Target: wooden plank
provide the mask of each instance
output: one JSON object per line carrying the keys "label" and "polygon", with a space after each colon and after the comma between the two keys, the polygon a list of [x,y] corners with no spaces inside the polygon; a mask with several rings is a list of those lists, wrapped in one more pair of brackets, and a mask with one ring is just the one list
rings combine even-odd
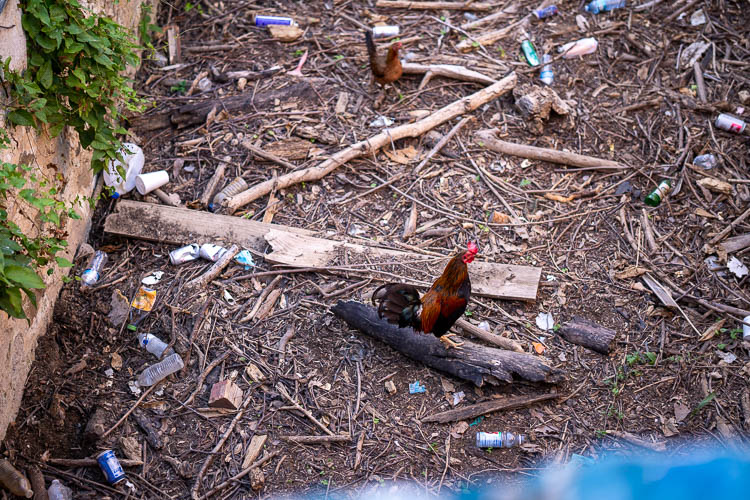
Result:
{"label": "wooden plank", "polygon": [[[264,237],[274,250],[265,257],[270,262],[297,267],[316,267],[325,268],[333,265],[333,260],[343,251],[365,254],[374,259],[382,258],[397,261],[417,260],[425,257],[418,254],[330,240],[299,234],[295,234],[272,228]],[[527,266],[521,266],[475,261],[469,267],[473,294],[496,298],[535,301],[542,268]],[[443,270],[440,265],[435,272],[439,273]],[[436,276],[427,281],[435,280]],[[407,278],[404,282],[410,282]]]}
{"label": "wooden plank", "polygon": [[[266,224],[236,217],[183,208],[152,204],[129,200],[120,200],[116,212],[107,216],[104,229],[107,233],[179,246],[195,242],[200,243],[211,242],[233,244],[262,251],[270,244],[274,251],[266,256],[266,261],[296,267],[331,267],[335,257],[342,251],[366,254],[371,257],[399,261],[416,261],[425,259],[425,255],[324,239],[315,237],[313,231],[274,224]],[[469,266],[473,293],[487,297],[531,301],[535,301],[542,268],[475,261]],[[442,272],[442,266],[438,264],[435,273]]]}
{"label": "wooden plank", "polygon": [[[105,222],[105,232],[132,238],[142,239],[174,245],[183,245],[195,242],[199,244],[213,242],[235,243],[246,248],[264,249],[266,243],[263,237],[270,229],[280,227],[279,225],[263,223],[226,215],[221,215],[203,211],[146,203],[130,200],[120,200],[117,206],[117,211],[109,215]],[[284,227],[285,231],[313,235],[312,231],[290,227]]]}

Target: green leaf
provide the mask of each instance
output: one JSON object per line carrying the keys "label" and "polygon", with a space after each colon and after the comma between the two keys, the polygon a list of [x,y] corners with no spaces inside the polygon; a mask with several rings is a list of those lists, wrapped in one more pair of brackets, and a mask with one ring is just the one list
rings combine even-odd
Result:
{"label": "green leaf", "polygon": [[51,62],[48,58],[40,68],[37,74],[37,78],[40,83],[44,88],[49,89],[53,82],[53,74],[52,69]]}
{"label": "green leaf", "polygon": [[10,122],[17,125],[26,126],[34,126],[35,123],[33,117],[29,111],[22,109],[18,109],[10,112],[7,117]]}
{"label": "green leaf", "polygon": [[26,317],[21,306],[21,296],[18,288],[9,288],[0,289],[0,309],[4,310],[9,316],[20,319],[25,319]]}
{"label": "green leaf", "polygon": [[41,289],[45,287],[44,283],[34,271],[31,268],[12,265],[8,265],[5,269],[5,274],[6,278],[15,282],[25,288],[36,288]]}
{"label": "green leaf", "polygon": [[59,267],[64,267],[62,268],[68,267],[72,267],[73,265],[70,261],[62,257],[55,257],[55,259]]}

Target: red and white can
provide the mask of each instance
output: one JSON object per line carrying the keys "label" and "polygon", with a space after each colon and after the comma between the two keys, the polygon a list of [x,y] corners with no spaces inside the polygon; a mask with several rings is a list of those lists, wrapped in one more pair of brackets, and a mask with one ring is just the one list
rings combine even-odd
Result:
{"label": "red and white can", "polygon": [[729,114],[721,113],[717,118],[715,122],[715,126],[721,129],[737,133],[742,133],[745,131],[747,124],[741,119]]}

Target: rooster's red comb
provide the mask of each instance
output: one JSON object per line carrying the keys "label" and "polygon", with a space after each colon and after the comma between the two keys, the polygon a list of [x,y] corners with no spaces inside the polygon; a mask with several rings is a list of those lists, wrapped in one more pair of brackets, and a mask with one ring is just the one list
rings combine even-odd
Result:
{"label": "rooster's red comb", "polygon": [[467,251],[472,254],[476,255],[478,252],[478,247],[476,243],[470,240],[467,244]]}

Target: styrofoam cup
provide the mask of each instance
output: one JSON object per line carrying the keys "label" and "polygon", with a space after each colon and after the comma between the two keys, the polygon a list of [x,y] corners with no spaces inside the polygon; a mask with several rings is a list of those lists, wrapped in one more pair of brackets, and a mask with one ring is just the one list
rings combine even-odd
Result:
{"label": "styrofoam cup", "polygon": [[169,175],[167,171],[163,170],[139,175],[136,178],[136,190],[142,195],[147,194],[163,186],[169,182]]}

